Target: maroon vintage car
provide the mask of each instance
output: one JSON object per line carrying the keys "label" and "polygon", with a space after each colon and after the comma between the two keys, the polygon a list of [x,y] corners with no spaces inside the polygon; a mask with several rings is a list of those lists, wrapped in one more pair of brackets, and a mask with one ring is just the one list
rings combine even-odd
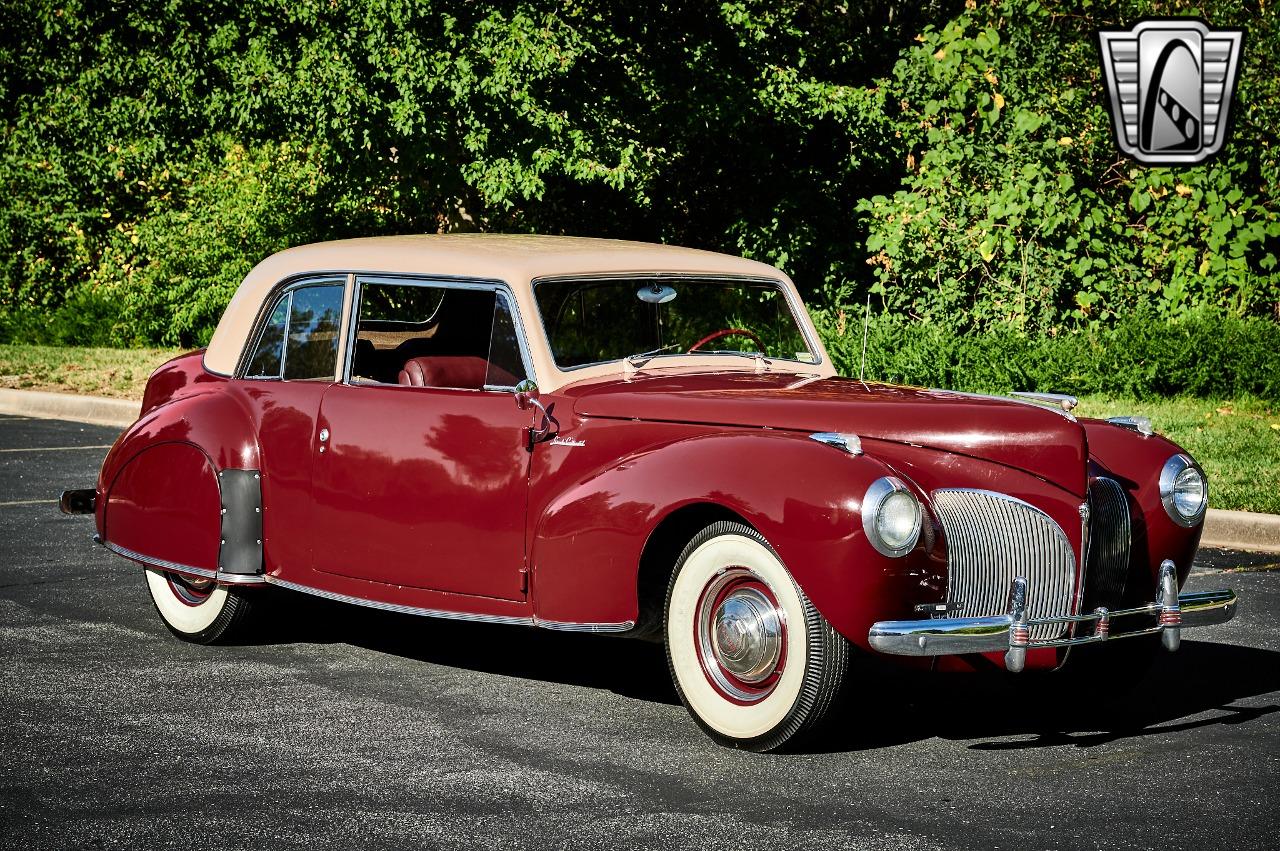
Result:
{"label": "maroon vintage car", "polygon": [[1198,545],[1208,492],[1197,463],[1138,417],[1103,421],[1074,418],[1069,397],[1002,398],[838,378],[791,282],[775,268],[752,261],[675,247],[567,238],[468,235],[365,239],[304,246],[267,258],[244,279],[207,349],[167,362],[150,378],[139,419],[111,448],[95,488],[64,494],[64,510],[95,514],[99,542],[143,566],[151,596],[167,627],[184,640],[214,642],[236,634],[264,584],[404,613],[565,630],[616,633],[664,641],[677,691],[696,720],[719,742],[766,751],[815,728],[845,681],[853,653],[891,654],[941,669],[1053,669],[1075,645],[1156,633],[1174,650],[1182,628],[1228,620],[1237,606],[1231,591],[1178,595]]}

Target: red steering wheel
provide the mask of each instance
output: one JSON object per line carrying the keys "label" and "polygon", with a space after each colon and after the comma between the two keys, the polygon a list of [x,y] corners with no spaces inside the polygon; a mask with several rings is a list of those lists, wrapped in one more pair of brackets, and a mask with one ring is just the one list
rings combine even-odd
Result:
{"label": "red steering wheel", "polygon": [[696,351],[705,344],[724,337],[736,335],[749,337],[757,346],[757,351],[763,354],[765,350],[765,346],[758,336],[750,330],[734,328],[727,328],[715,332],[703,338],[691,346],[686,353],[691,353]]}

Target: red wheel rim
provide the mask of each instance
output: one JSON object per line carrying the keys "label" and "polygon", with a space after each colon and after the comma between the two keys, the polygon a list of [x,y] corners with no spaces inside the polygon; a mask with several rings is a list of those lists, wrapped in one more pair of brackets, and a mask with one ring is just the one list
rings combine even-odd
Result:
{"label": "red wheel rim", "polygon": [[763,699],[774,691],[782,675],[786,659],[787,630],[785,614],[770,585],[746,567],[732,566],[717,573],[703,590],[695,610],[694,642],[699,662],[709,683],[726,700],[741,705],[749,705]]}
{"label": "red wheel rim", "polygon": [[183,604],[194,607],[201,605],[208,600],[214,588],[213,580],[187,576],[167,571],[164,575],[173,594]]}

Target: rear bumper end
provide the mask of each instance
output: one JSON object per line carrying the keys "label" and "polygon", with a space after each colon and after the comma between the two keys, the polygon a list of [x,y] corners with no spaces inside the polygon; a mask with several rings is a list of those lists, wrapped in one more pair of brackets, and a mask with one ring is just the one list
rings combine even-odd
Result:
{"label": "rear bumper end", "polygon": [[62,513],[73,515],[94,514],[96,506],[96,489],[63,490],[59,500],[59,506]]}
{"label": "rear bumper end", "polygon": [[[1156,602],[1132,608],[1115,610],[1100,608],[1091,613],[1064,617],[1029,619],[1026,614],[1027,584],[1024,578],[1016,578],[1011,585],[1008,614],[982,617],[877,622],[869,630],[869,643],[875,650],[892,655],[923,656],[1004,652],[1006,669],[1015,672],[1023,670],[1027,649],[1067,647],[1160,633],[1164,646],[1171,651],[1178,650],[1182,628],[1222,624],[1234,618],[1238,602],[1233,590],[1221,590],[1177,594],[1176,566],[1170,560],[1161,564]],[[1031,626],[1059,624],[1067,628],[1067,637],[1039,640],[1030,638]],[[1156,625],[1124,630],[1123,624],[1141,616],[1156,618]],[[1083,623],[1094,625],[1093,635],[1075,637],[1076,627]]]}

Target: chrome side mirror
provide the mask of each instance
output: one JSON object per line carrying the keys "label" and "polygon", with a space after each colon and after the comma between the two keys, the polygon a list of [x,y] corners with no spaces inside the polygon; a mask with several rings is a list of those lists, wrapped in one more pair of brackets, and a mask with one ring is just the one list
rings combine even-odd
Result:
{"label": "chrome side mirror", "polygon": [[536,444],[553,439],[559,433],[559,422],[553,415],[555,404],[544,406],[540,401],[536,383],[530,379],[524,379],[515,386],[514,393],[516,404],[522,410],[533,408],[541,412],[541,424],[535,427],[529,427],[526,432],[526,449],[531,452]]}
{"label": "chrome side mirror", "polygon": [[537,402],[539,393],[538,386],[534,380],[526,378],[517,383],[514,389],[515,399],[517,406],[522,410],[526,410]]}

